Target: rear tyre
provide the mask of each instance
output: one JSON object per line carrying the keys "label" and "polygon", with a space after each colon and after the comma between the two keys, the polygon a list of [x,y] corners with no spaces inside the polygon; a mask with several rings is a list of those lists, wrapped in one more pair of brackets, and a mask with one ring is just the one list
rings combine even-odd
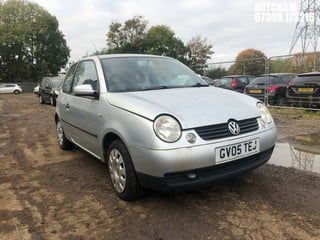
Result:
{"label": "rear tyre", "polygon": [[142,193],[142,188],[139,182],[129,153],[127,149],[123,143],[118,139],[112,142],[109,147],[107,151],[106,159],[106,163],[107,169],[115,191],[118,197],[126,201],[133,201],[141,197]]}
{"label": "rear tyre", "polygon": [[39,102],[42,104],[46,103],[45,102],[40,93],[39,98]]}
{"label": "rear tyre", "polygon": [[56,130],[58,143],[61,149],[66,150],[71,149],[73,145],[72,142],[69,141],[65,136],[60,120],[58,119],[56,123]]}
{"label": "rear tyre", "polygon": [[50,99],[50,103],[52,106],[56,106],[56,100],[55,99],[51,94]]}
{"label": "rear tyre", "polygon": [[13,94],[14,93],[15,94],[19,94],[21,92],[18,90],[14,90]]}

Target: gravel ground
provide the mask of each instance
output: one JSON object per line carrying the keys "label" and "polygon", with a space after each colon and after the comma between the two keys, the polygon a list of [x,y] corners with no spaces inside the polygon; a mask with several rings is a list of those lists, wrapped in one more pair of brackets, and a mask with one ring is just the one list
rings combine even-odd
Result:
{"label": "gravel ground", "polygon": [[[246,175],[227,181],[215,184],[208,188],[170,195],[150,191],[142,199],[130,203],[119,200],[113,192],[111,182],[106,176],[105,165],[77,148],[67,152],[60,150],[56,142],[55,129],[53,118],[54,110],[52,106],[39,104],[36,96],[32,94],[21,94],[19,95],[0,95],[0,239],[137,239],[141,240],[184,239],[320,239],[320,174],[304,172],[289,168],[279,167],[267,164]],[[285,141],[288,137],[301,133],[320,133],[320,119],[306,119],[293,115],[287,116],[276,112],[275,117],[279,134],[279,141]]]}

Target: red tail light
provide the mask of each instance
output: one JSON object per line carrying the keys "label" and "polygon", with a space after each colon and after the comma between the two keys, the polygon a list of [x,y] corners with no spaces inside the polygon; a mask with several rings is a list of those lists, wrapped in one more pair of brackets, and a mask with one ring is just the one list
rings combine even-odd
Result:
{"label": "red tail light", "polygon": [[280,87],[279,85],[271,85],[270,87],[269,85],[268,92],[273,92],[277,91]]}
{"label": "red tail light", "polygon": [[234,90],[237,86],[237,83],[235,78],[232,78],[231,82],[231,86]]}

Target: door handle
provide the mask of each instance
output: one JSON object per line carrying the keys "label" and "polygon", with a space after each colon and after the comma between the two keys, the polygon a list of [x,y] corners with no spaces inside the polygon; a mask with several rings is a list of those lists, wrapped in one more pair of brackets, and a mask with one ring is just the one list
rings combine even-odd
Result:
{"label": "door handle", "polygon": [[68,102],[65,106],[66,110],[69,110],[70,108],[70,106]]}

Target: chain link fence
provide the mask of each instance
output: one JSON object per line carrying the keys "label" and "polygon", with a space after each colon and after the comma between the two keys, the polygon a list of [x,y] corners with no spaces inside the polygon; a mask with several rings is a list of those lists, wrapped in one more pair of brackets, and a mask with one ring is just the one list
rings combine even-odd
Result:
{"label": "chain link fence", "polygon": [[[300,87],[292,90],[299,94],[303,97],[307,97],[306,104],[294,104],[288,100],[288,90],[292,81],[298,74],[314,72],[320,72],[320,52],[314,53],[300,53],[288,55],[273,56],[269,58],[263,57],[258,58],[246,59],[239,61],[229,61],[208,63],[202,75],[212,78],[215,86],[230,89],[250,95],[259,99],[269,106],[294,107],[299,107],[311,109],[316,109],[320,110],[320,74],[317,78],[316,83],[312,83],[313,87]],[[243,80],[245,76],[249,79],[247,81]],[[247,83],[244,87],[241,81]]]}

